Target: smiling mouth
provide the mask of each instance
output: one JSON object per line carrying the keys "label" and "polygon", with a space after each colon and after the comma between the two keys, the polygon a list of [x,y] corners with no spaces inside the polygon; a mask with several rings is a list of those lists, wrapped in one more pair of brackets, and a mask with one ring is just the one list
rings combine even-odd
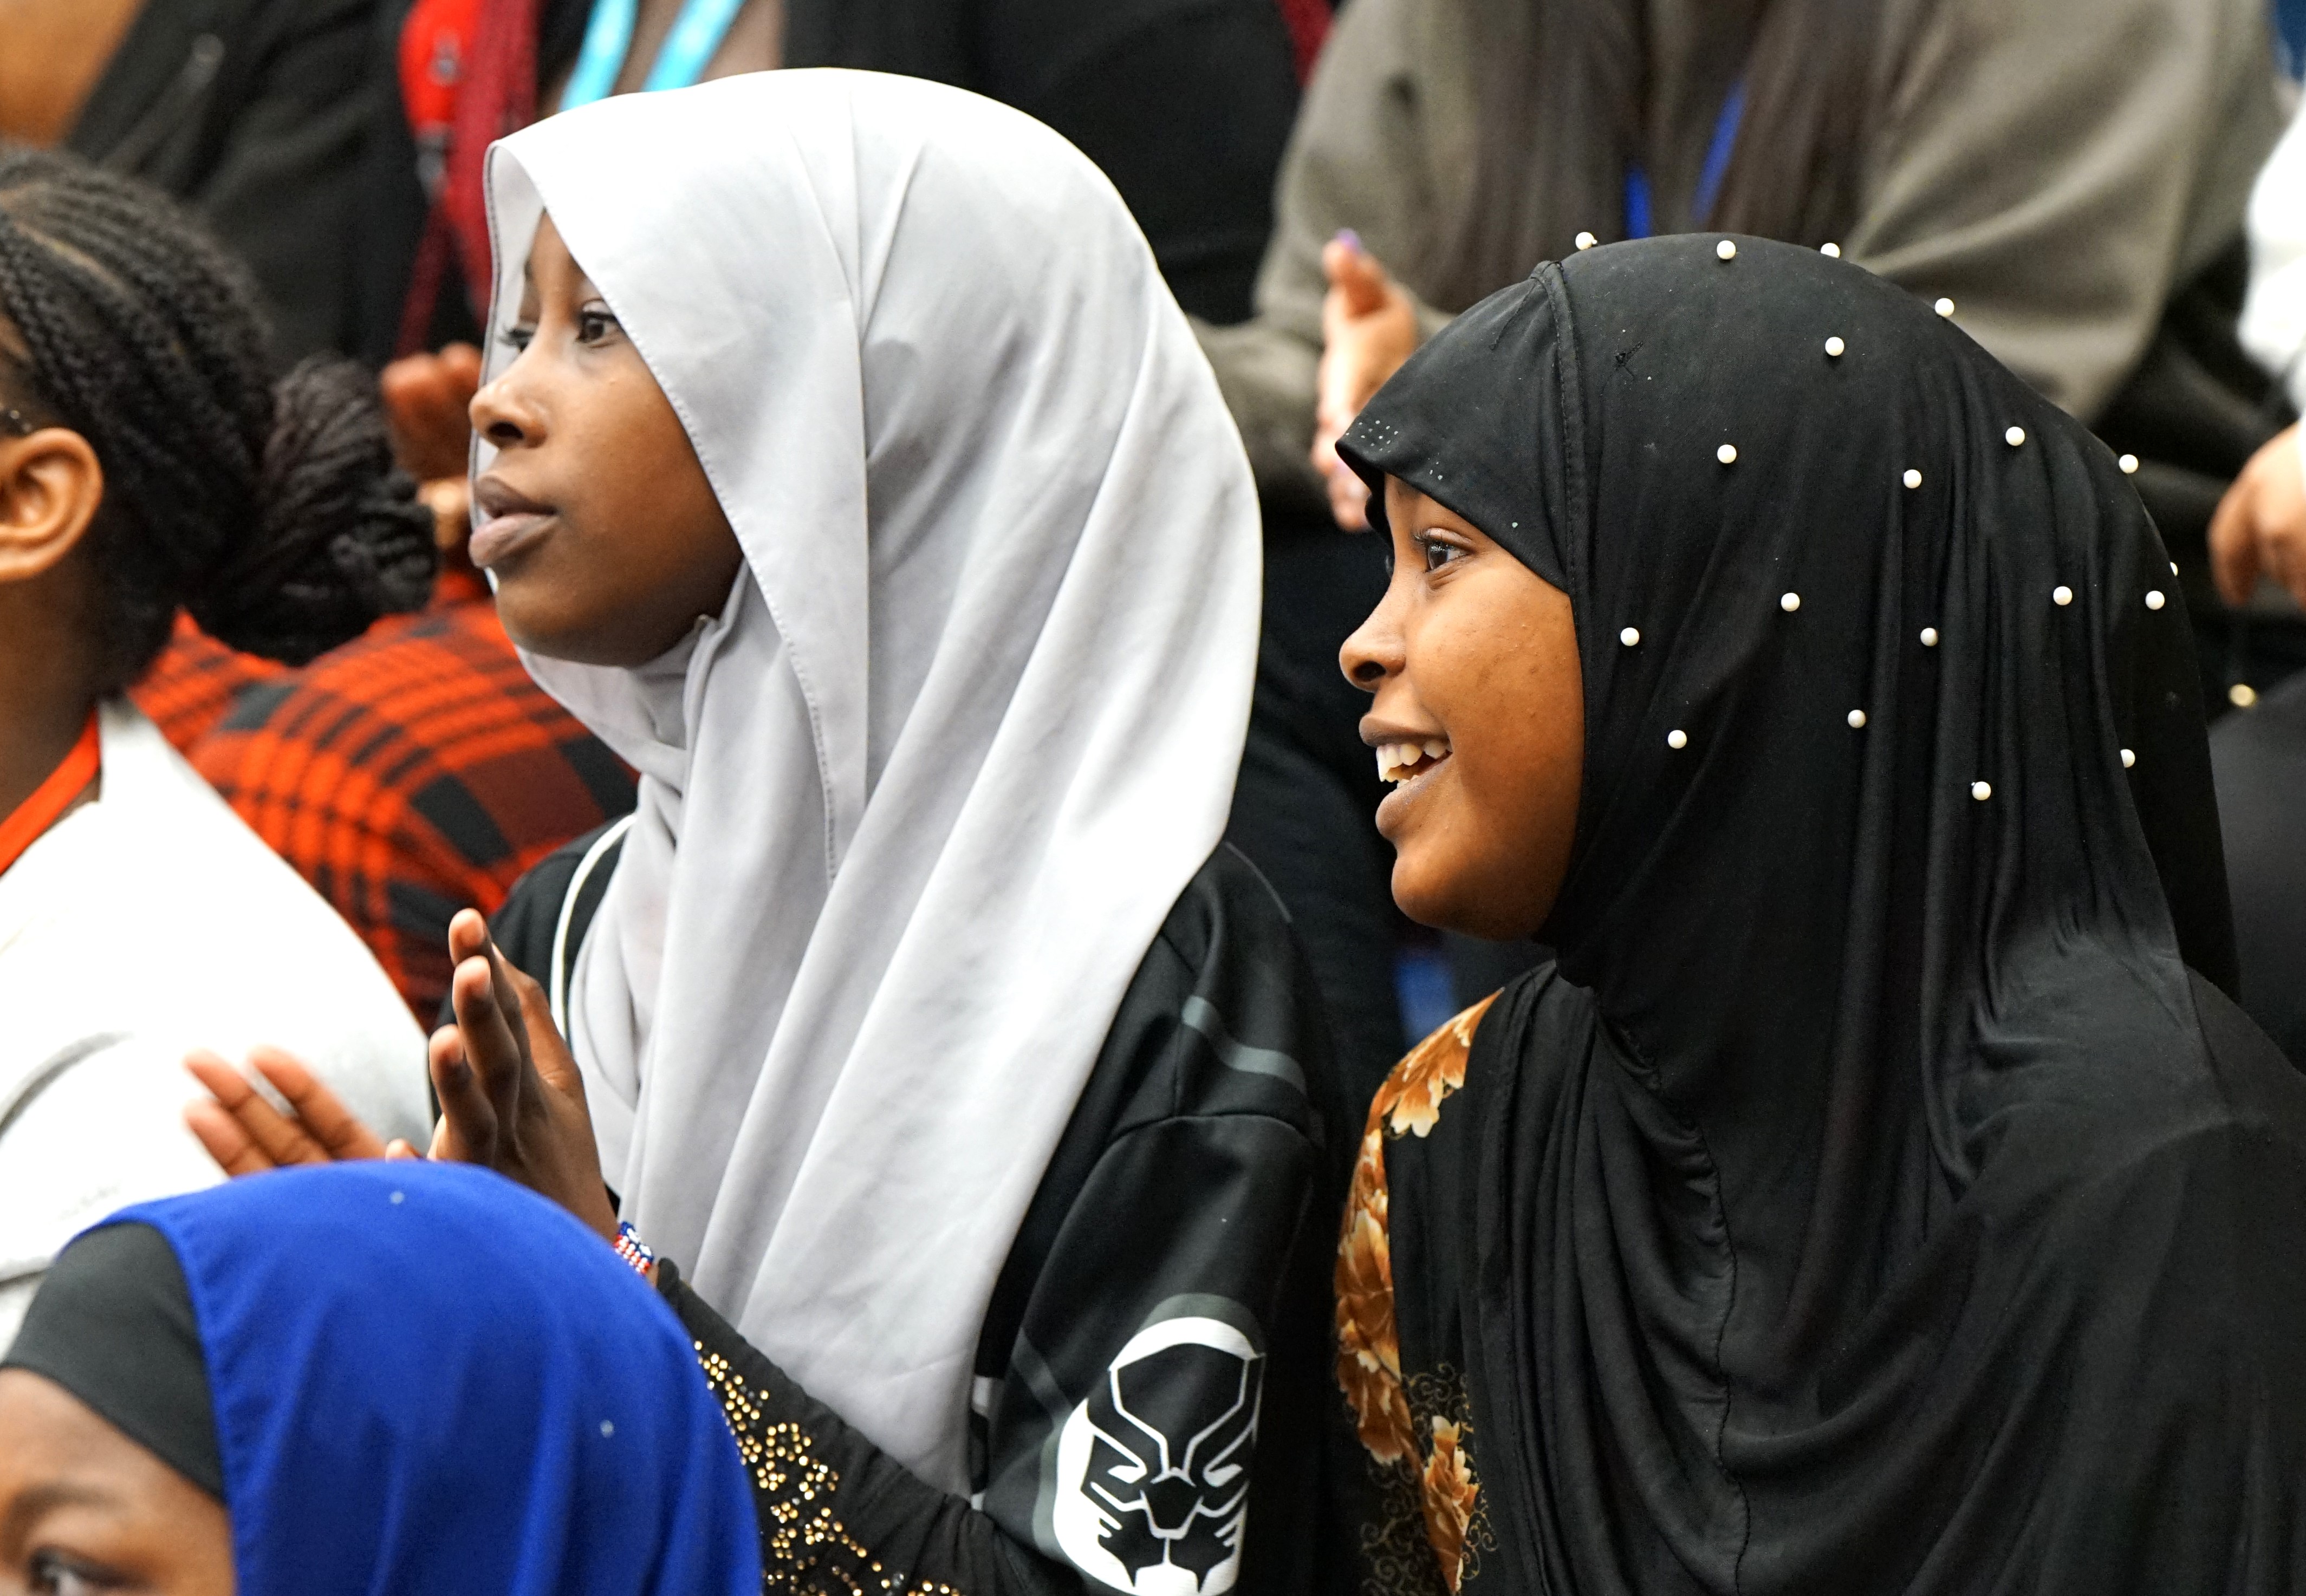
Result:
{"label": "smiling mouth", "polygon": [[1450,747],[1447,738],[1431,738],[1421,742],[1381,743],[1374,747],[1380,781],[1398,785],[1412,781],[1431,772],[1450,756]]}

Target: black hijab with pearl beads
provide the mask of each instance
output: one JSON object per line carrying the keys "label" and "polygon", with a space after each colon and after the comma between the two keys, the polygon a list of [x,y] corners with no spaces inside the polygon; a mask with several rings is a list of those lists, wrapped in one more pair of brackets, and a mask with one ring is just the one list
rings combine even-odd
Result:
{"label": "black hijab with pearl beads", "polygon": [[1546,928],[1559,960],[1510,986],[1480,1022],[1460,1095],[1430,1136],[1388,1143],[1401,1362],[1463,1370],[1477,1500],[1465,1581],[1533,1592],[2278,1591],[2306,1582],[2306,1084],[2225,997],[2234,963],[2197,679],[2170,561],[2129,483],[2104,448],[1927,308],[1858,268],[1778,243],[1706,235],[1599,248],[1541,269],[1453,322],[1376,396],[1340,448],[1374,488],[1395,474],[1467,518],[1572,598],[1584,671],[1586,765],[1574,858]]}

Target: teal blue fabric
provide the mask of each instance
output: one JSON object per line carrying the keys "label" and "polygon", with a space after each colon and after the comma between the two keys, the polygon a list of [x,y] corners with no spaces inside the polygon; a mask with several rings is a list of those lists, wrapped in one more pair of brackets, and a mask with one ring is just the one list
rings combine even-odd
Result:
{"label": "teal blue fabric", "polygon": [[[688,87],[700,81],[741,8],[743,0],[688,0],[659,50],[642,90],[652,92]],[[559,107],[564,111],[610,96],[628,53],[636,21],[636,0],[595,0],[578,59]]]}

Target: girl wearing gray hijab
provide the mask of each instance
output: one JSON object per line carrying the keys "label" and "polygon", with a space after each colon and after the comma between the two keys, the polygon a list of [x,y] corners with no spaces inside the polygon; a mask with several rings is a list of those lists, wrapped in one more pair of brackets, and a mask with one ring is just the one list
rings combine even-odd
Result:
{"label": "girl wearing gray hijab", "polygon": [[[937,84],[833,71],[764,73],[581,107],[507,138],[489,169],[499,281],[475,426],[474,554],[537,679],[642,773],[636,815],[589,861],[609,881],[588,923],[552,905],[544,990],[500,965],[475,915],[454,929],[456,1023],[433,1038],[442,1156],[492,1164],[559,1199],[649,1272],[688,1326],[752,1470],[771,1576],[800,1588],[1276,1592],[1313,1589],[1314,1437],[1325,1346],[1324,1037],[1284,914],[1251,868],[1220,844],[1252,685],[1260,564],[1252,484],[1207,364],[1119,197],[1085,158],[1020,113]],[[203,1112],[212,1147],[235,1169],[298,1156],[258,1098]],[[382,1151],[345,1131],[304,1096],[305,1125],[342,1151]]]}

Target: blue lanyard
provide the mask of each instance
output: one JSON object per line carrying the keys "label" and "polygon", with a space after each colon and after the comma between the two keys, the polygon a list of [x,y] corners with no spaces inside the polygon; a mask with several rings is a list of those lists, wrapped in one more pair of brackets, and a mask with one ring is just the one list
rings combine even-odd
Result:
{"label": "blue lanyard", "polygon": [[[696,82],[720,47],[745,0],[684,0],[682,10],[661,47],[642,88],[645,92],[682,88]],[[576,64],[561,98],[559,109],[567,110],[609,96],[629,53],[636,18],[637,0],[595,0]]]}
{"label": "blue lanyard", "polygon": [[[1745,105],[1745,87],[1742,82],[1733,89],[1722,106],[1701,173],[1693,204],[1692,219],[1701,226],[1709,219],[1716,205],[1734,148]],[[1645,170],[1638,161],[1628,162],[1626,175],[1624,232],[1628,239],[1646,238],[1654,233],[1652,192]]]}

